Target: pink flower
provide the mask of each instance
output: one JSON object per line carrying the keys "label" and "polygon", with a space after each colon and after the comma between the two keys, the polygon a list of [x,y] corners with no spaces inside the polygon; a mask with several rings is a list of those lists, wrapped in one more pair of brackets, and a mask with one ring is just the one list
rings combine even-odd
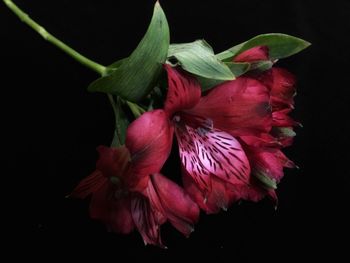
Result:
{"label": "pink flower", "polygon": [[118,148],[111,148],[103,146],[97,147],[100,157],[96,165],[96,170],[89,176],[81,181],[71,194],[72,197],[84,198],[91,194],[90,213],[92,218],[102,221],[112,231],[126,234],[130,232],[136,227],[142,236],[145,243],[153,244],[163,247],[160,235],[160,226],[168,219],[176,229],[188,236],[193,229],[192,224],[197,220],[199,213],[198,207],[184,191],[183,189],[159,173],[160,170],[169,154],[172,140],[172,129],[164,112],[160,110],[156,110],[144,114],[129,126],[127,132],[126,145]]}

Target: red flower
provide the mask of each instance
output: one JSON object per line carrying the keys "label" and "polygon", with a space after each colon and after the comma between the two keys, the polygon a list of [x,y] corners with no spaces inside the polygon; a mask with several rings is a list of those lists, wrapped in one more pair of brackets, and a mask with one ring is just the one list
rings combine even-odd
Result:
{"label": "red flower", "polygon": [[[293,104],[288,80],[282,75],[273,80],[268,79],[268,75],[258,75],[258,77],[240,77],[233,81],[229,81],[215,87],[202,98],[199,84],[194,78],[184,72],[165,65],[168,75],[168,93],[164,107],[166,113],[172,121],[179,146],[183,170],[183,180],[185,189],[203,210],[209,213],[215,213],[221,208],[226,209],[234,200],[243,199],[256,201],[269,194],[275,200],[274,183],[279,181],[283,174],[283,167],[293,167],[293,163],[286,158],[280,150],[281,146],[290,143],[280,128],[284,129],[295,124],[287,115],[290,109],[282,106]],[[241,54],[240,59],[247,58],[252,61],[267,59],[266,48],[255,48],[252,54]],[[282,71],[273,69],[271,75],[275,76]],[[278,132],[281,137],[275,137]],[[270,181],[273,185],[267,185]],[[263,184],[259,184],[259,179]]]}
{"label": "red flower", "polygon": [[172,131],[165,113],[159,109],[144,114],[129,126],[127,132],[126,145],[118,148],[98,147],[100,156],[96,166],[96,171],[86,178],[82,180],[72,193],[72,197],[84,198],[91,194],[90,213],[92,218],[102,221],[110,230],[121,233],[129,233],[136,227],[142,236],[145,243],[155,244],[163,247],[160,236],[160,225],[169,220],[173,226],[185,235],[189,235],[192,230],[192,224],[197,220],[199,213],[198,207],[185,192],[182,188],[163,176],[159,172],[169,154],[172,140]]}
{"label": "red flower", "polygon": [[[294,107],[294,97],[296,93],[295,88],[295,79],[293,75],[284,69],[274,67],[264,72],[252,74],[252,77],[256,79],[264,85],[268,90],[270,99],[269,100],[272,111],[272,124],[269,133],[264,133],[252,135],[245,135],[240,137],[242,144],[246,151],[251,164],[253,173],[260,179],[265,180],[270,180],[269,185],[278,183],[283,176],[283,167],[294,168],[294,163],[287,158],[280,149],[291,144],[294,136],[293,126],[301,125],[295,121],[288,115]],[[256,47],[243,52],[234,59],[237,62],[251,62],[259,60],[269,60],[268,47]]]}

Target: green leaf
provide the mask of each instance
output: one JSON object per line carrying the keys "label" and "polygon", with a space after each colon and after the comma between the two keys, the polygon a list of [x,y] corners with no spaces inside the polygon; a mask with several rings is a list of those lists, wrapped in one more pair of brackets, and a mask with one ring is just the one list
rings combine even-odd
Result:
{"label": "green leaf", "polygon": [[126,132],[126,130],[129,124],[129,122],[126,116],[122,107],[122,102],[120,98],[118,98],[116,104],[115,102],[116,110],[115,115],[116,121],[116,125],[115,129],[114,136],[111,146],[114,147],[118,147],[125,144]]}
{"label": "green leaf", "polygon": [[258,71],[260,72],[265,71],[269,69],[273,66],[274,63],[273,62],[268,60],[264,60],[264,61],[255,62],[250,64],[250,71]]}
{"label": "green leaf", "polygon": [[106,67],[106,75],[110,75],[111,74],[119,68],[128,58],[124,58],[122,59],[121,59],[117,61]]}
{"label": "green leaf", "polygon": [[158,2],[155,5],[152,19],[148,29],[145,35],[137,47],[129,57],[112,65],[112,66],[117,67],[115,70],[108,70],[107,75],[100,78],[92,83],[89,87],[89,91],[99,91],[118,95],[127,100],[136,102],[140,100],[150,92],[157,80],[162,70],[162,64],[165,62],[168,52],[170,38],[168,25],[165,14]]}
{"label": "green leaf", "polygon": [[[250,69],[250,64],[248,63],[240,63],[230,62],[226,62],[225,64],[231,71],[234,76],[237,77],[244,74],[246,72]],[[199,80],[202,90],[202,91],[206,91],[210,89],[223,82],[225,81],[220,80],[210,79],[201,77],[197,77],[198,81]]]}
{"label": "green leaf", "polygon": [[276,180],[269,177],[265,174],[263,172],[257,171],[255,170],[253,173],[254,176],[262,183],[265,188],[270,189],[277,189],[277,184]]}
{"label": "green leaf", "polygon": [[216,55],[220,60],[225,61],[232,61],[233,58],[244,51],[257,46],[268,46],[269,50],[270,59],[273,60],[287,57],[295,54],[299,52],[308,47],[310,43],[306,41],[299,38],[284,34],[276,33],[272,33],[266,34],[259,35],[245,42],[235,46],[231,48]]}
{"label": "green leaf", "polygon": [[216,57],[210,45],[206,41],[202,40],[198,40],[190,43],[178,44],[171,44],[169,48],[168,57],[171,61],[172,59],[176,59],[183,69],[198,76],[204,77],[209,79],[222,80],[233,80],[234,76],[228,67],[217,58]]}
{"label": "green leaf", "polygon": [[234,75],[236,77],[237,77],[244,74],[245,73],[249,70],[250,70],[250,63],[232,62],[227,62],[225,63]]}

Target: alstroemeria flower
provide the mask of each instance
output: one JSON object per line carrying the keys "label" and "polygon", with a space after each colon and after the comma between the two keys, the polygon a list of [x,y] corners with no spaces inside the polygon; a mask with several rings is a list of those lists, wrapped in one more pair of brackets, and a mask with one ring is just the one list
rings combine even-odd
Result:
{"label": "alstroemeria flower", "polygon": [[[294,97],[296,93],[295,88],[295,79],[293,75],[284,69],[273,67],[265,72],[255,72],[252,76],[264,85],[269,90],[270,103],[272,111],[272,119],[271,130],[267,133],[244,135],[239,138],[243,142],[242,144],[246,151],[252,167],[253,172],[258,176],[271,179],[273,183],[278,183],[283,176],[283,167],[294,168],[295,164],[285,156],[280,149],[291,144],[294,136],[293,126],[301,125],[295,121],[288,115],[294,107]],[[237,62],[253,62],[261,60],[269,60],[269,51],[267,47],[259,46],[248,50],[238,55],[234,60]]]}
{"label": "alstroemeria flower", "polygon": [[[266,177],[271,180],[279,181],[283,174],[283,167],[292,167],[293,163],[287,159],[279,149],[282,145],[280,138],[275,138],[272,134],[273,128],[284,127],[286,123],[293,125],[284,113],[287,109],[275,107],[275,97],[280,96],[278,90],[281,86],[272,87],[254,77],[240,77],[235,80],[226,82],[215,87],[202,97],[200,87],[195,78],[184,72],[166,65],[168,76],[168,92],[164,109],[172,122],[178,143],[182,165],[184,187],[201,208],[208,213],[216,213],[220,208],[225,209],[234,201],[241,199],[257,201],[266,195],[276,199],[273,187],[263,187],[258,182]],[[254,54],[241,56],[241,60],[246,57],[255,61],[266,59],[265,48],[254,49]],[[283,115],[283,122],[278,118],[282,111]],[[286,98],[290,102],[290,98]]]}
{"label": "alstroemeria flower", "polygon": [[90,213],[92,218],[102,221],[110,230],[121,233],[129,233],[136,227],[142,236],[145,243],[154,244],[162,247],[160,232],[160,225],[169,220],[173,226],[185,235],[189,235],[193,229],[192,224],[197,220],[199,213],[198,207],[184,191],[183,189],[159,173],[170,152],[172,137],[172,129],[164,112],[160,110],[144,113],[127,128],[126,145],[118,148],[111,148],[103,146],[97,147],[100,157],[96,165],[96,171],[80,182],[71,195],[72,197],[84,198],[91,194]]}
{"label": "alstroemeria flower", "polygon": [[255,79],[241,77],[235,81],[227,82],[211,90],[208,95],[201,97],[201,89],[195,78],[182,71],[165,65],[168,75],[168,92],[164,108],[174,127],[176,136],[178,142],[183,169],[183,180],[186,191],[190,193],[199,206],[208,213],[218,212],[220,208],[225,209],[234,201],[242,198],[253,200],[259,199],[254,195],[259,194],[252,181],[250,164],[247,156],[238,139],[239,135],[244,134],[251,130],[258,132],[270,132],[272,121],[271,108],[269,102],[269,93],[267,88]]}

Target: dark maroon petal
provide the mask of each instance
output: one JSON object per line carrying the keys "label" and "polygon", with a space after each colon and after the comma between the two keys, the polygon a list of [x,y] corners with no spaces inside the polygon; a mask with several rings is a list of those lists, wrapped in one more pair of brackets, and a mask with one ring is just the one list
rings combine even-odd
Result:
{"label": "dark maroon petal", "polygon": [[201,98],[200,102],[192,109],[188,111],[189,114],[205,117],[213,121],[214,127],[227,132],[234,136],[238,134],[234,132],[244,129],[252,129],[264,132],[269,132],[271,128],[272,117],[270,104],[269,103],[269,90],[259,82],[253,79],[244,77],[240,77],[235,80],[226,82],[212,89],[207,96]]}
{"label": "dark maroon petal", "polygon": [[107,180],[100,171],[96,170],[90,175],[82,180],[81,181],[78,185],[72,192],[69,196],[71,197],[84,199],[85,198],[89,195],[97,191]]}
{"label": "dark maroon petal", "polygon": [[124,146],[116,148],[108,147],[104,146],[100,146],[96,149],[99,153],[99,158],[96,164],[97,170],[101,171],[105,177],[124,177],[125,173],[129,166],[130,158],[130,154],[128,149]]}
{"label": "dark maroon petal", "polygon": [[164,65],[165,68],[168,74],[168,91],[164,107],[165,111],[171,116],[176,112],[192,108],[197,104],[200,98],[201,94],[201,89],[199,84],[195,78],[180,70],[174,68],[169,65]]}
{"label": "dark maroon petal", "polygon": [[249,49],[241,53],[237,56],[234,58],[234,62],[252,62],[264,60],[269,60],[269,50],[267,46],[256,46],[256,47]]}
{"label": "dark maroon petal", "polygon": [[96,190],[92,196],[90,203],[90,217],[94,219],[99,220],[103,222],[107,225],[109,225],[110,219],[110,212],[111,210],[113,193],[110,182],[106,179],[104,183],[97,191]]}
{"label": "dark maroon petal", "polygon": [[116,199],[112,202],[111,203],[111,207],[109,221],[109,226],[113,231],[118,233],[127,234],[131,232],[134,228],[135,227],[133,219],[131,213],[131,209],[130,205],[131,205],[130,199],[129,197],[125,197],[120,199]]}
{"label": "dark maroon petal", "polygon": [[280,141],[276,138],[270,134],[264,133],[257,134],[247,133],[247,134],[239,136],[240,141],[243,141],[244,144],[254,147],[278,147],[282,146]]}
{"label": "dark maroon petal", "polygon": [[249,154],[249,158],[251,162],[253,173],[257,173],[262,174],[269,177],[277,182],[279,182],[284,175],[283,170],[284,167],[293,168],[295,167],[294,163],[287,158],[280,150],[272,148],[252,148]]}
{"label": "dark maroon petal", "polygon": [[131,199],[131,209],[133,220],[144,241],[145,245],[150,244],[156,245],[160,247],[166,247],[162,243],[160,233],[160,226],[158,222],[154,212],[150,206],[149,201],[145,197],[137,196]]}
{"label": "dark maroon petal", "polygon": [[223,180],[232,184],[248,182],[249,178],[250,169],[248,160],[238,141],[228,133],[216,129],[206,130],[195,129],[187,126],[176,129],[176,133],[180,151],[180,157],[185,168],[202,190],[209,189],[210,177],[213,175]]}
{"label": "dark maroon petal", "polygon": [[275,111],[272,113],[273,119],[272,125],[275,127],[287,127],[296,126],[300,126],[300,123],[295,121],[289,116],[288,115],[291,110],[292,109],[283,109],[285,110]]}
{"label": "dark maroon petal", "polygon": [[199,188],[197,183],[193,180],[192,176],[187,172],[185,168],[183,168],[182,176],[184,188],[185,190],[197,204],[198,206],[208,214],[212,214],[217,213],[220,211],[220,207],[215,203],[209,202],[207,197],[210,193],[211,189],[207,190],[203,190]]}
{"label": "dark maroon petal", "polygon": [[170,153],[172,142],[173,130],[165,113],[163,110],[155,110],[150,112],[146,112],[133,122],[129,126],[127,130],[126,145],[130,152],[132,157],[131,165],[134,176],[133,180],[139,183],[142,182],[142,187],[146,187],[147,181],[142,179],[147,178],[151,174],[159,172],[168,157]]}
{"label": "dark maroon petal", "polygon": [[185,235],[188,236],[193,230],[193,224],[198,220],[199,214],[199,210],[196,204],[192,200],[185,192],[183,189],[173,182],[160,174],[153,174],[149,182],[148,191],[148,195],[150,198],[151,204],[155,206],[158,210],[163,211],[166,216],[173,226]]}
{"label": "dark maroon petal", "polygon": [[259,75],[257,78],[260,81],[269,88],[270,92],[271,100],[271,104],[274,110],[280,110],[286,108],[293,108],[294,102],[293,98],[296,92],[295,87],[295,82],[296,84],[295,78],[291,73],[286,70],[279,68],[275,67]]}

